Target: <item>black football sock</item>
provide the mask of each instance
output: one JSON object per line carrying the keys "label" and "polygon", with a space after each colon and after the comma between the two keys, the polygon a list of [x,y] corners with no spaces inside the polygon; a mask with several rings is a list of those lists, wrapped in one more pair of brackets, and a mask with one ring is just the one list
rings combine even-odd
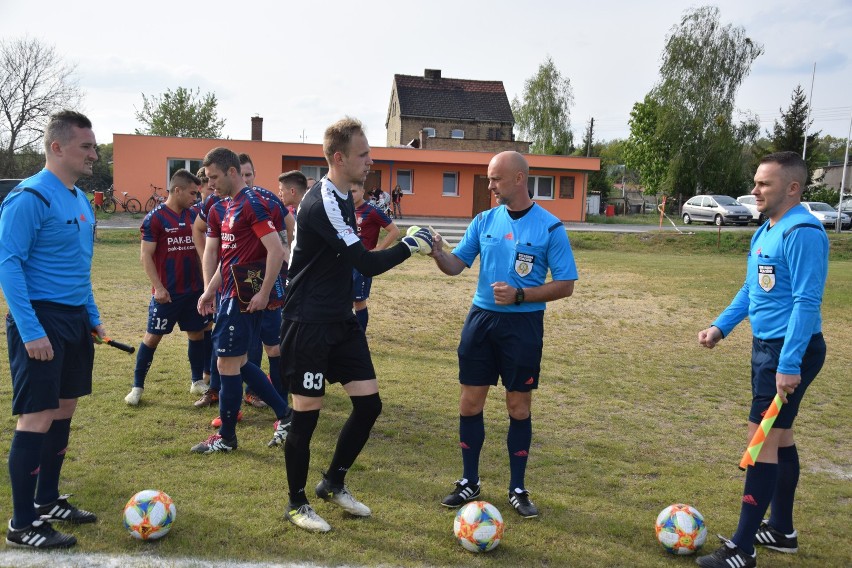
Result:
{"label": "black football sock", "polygon": [[367,442],[372,428],[382,409],[382,404],[379,394],[375,393],[371,395],[350,397],[353,405],[351,413],[340,433],[332,460],[326,475],[329,482],[335,485],[343,484],[345,475]]}
{"label": "black football sock", "polygon": [[289,494],[290,504],[295,507],[308,503],[305,491],[310,461],[310,442],[318,421],[320,410],[300,411],[294,411],[291,428],[284,445],[285,453],[285,464]]}
{"label": "black football sock", "polygon": [[13,436],[9,453],[8,462],[12,493],[13,510],[12,523],[12,528],[21,529],[26,527],[39,518],[34,505],[34,496],[39,473],[39,466],[46,434],[37,432],[21,431],[16,430]]}
{"label": "black football sock", "polygon": [[482,412],[471,416],[460,416],[459,423],[459,444],[462,452],[463,468],[463,478],[467,480],[469,484],[479,484],[479,476],[478,469],[481,450],[484,444],[485,436],[484,417]]}
{"label": "black football sock", "polygon": [[790,534],[794,531],[793,518],[793,508],[796,490],[799,478],[800,469],[799,458],[796,445],[778,448],[779,471],[778,480],[771,504],[771,513],[768,525],[784,534]]}
{"label": "black football sock", "polygon": [[778,464],[762,462],[756,462],[754,466],[749,466],[746,473],[741,509],[738,528],[730,540],[742,550],[750,555],[754,553],[754,538],[775,491],[778,477]]}
{"label": "black football sock", "polygon": [[509,490],[513,490],[517,488],[524,489],[525,473],[532,436],[531,415],[524,420],[517,420],[510,417],[510,423],[507,436],[507,447],[509,454],[510,478]]}

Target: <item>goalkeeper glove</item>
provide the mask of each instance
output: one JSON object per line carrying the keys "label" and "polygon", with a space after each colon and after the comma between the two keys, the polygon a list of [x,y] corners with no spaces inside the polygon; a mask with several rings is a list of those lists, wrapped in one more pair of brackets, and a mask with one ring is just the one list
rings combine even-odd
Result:
{"label": "goalkeeper glove", "polygon": [[431,233],[428,228],[421,228],[413,232],[409,231],[410,234],[400,240],[409,248],[412,255],[417,252],[426,255],[431,254],[433,239]]}

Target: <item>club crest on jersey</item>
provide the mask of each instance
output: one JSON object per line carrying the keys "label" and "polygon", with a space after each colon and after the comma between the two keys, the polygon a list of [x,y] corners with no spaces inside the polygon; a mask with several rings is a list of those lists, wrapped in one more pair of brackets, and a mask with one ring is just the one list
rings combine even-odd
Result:
{"label": "club crest on jersey", "polygon": [[761,288],[766,292],[771,291],[774,287],[776,281],[775,266],[769,265],[758,265],[758,282]]}
{"label": "club crest on jersey", "polygon": [[533,270],[535,261],[535,256],[527,253],[516,252],[515,265],[515,271],[519,276],[524,277],[528,275]]}

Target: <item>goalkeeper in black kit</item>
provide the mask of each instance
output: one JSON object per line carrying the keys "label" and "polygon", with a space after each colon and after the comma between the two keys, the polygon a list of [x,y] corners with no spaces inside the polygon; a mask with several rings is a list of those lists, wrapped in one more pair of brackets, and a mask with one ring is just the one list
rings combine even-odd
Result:
{"label": "goalkeeper in black kit", "polygon": [[341,507],[354,516],[367,517],[372,511],[352,495],[344,484],[344,478],[369,438],[372,428],[382,409],[375,372],[365,334],[352,310],[352,268],[367,276],[378,275],[403,262],[417,252],[429,255],[432,251],[432,235],[426,228],[403,238],[399,244],[381,251],[367,251],[358,237],[354,203],[349,191],[351,184],[364,182],[371,168],[370,147],[360,122],[346,117],[327,128],[324,135],[323,148],[330,172],[305,194],[297,213],[295,238],[288,273],[288,289],[283,311],[281,342],[282,377],[290,385],[294,414],[291,429],[284,446],[289,498],[285,518],[304,530],[323,532],[330,530],[330,525],[313,510],[305,491],[309,468],[311,439],[318,420],[327,383],[340,383],[352,402],[352,412],[341,430],[331,462],[315,490],[317,497]]}

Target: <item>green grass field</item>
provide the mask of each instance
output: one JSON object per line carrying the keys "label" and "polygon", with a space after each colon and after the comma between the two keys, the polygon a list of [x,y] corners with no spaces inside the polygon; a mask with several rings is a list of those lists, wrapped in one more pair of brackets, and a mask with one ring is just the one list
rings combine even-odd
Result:
{"label": "green grass field", "polygon": [[[747,321],[715,350],[700,349],[695,336],[725,306],[743,281],[747,237],[717,247],[716,235],[628,236],[572,233],[580,276],[573,297],[550,305],[545,318],[545,348],[541,384],[533,399],[534,435],[526,482],[543,514],[536,520],[521,520],[506,503],[508,472],[505,439],[508,423],[501,390],[493,389],[486,407],[486,442],[481,464],[483,499],[493,502],[505,516],[506,532],[501,546],[485,556],[465,552],[452,538],[453,513],[437,504],[459,476],[456,345],[475,285],[476,267],[453,279],[439,273],[430,258],[417,257],[373,281],[368,333],[385,407],[367,446],[346,481],[354,493],[374,510],[371,519],[355,519],[316,499],[313,505],[335,530],[327,534],[309,534],[289,525],[282,517],[287,495],[282,451],[266,448],[274,418],[270,410],[247,409],[238,429],[240,450],[228,455],[198,456],[188,449],[213,432],[208,423],[219,411],[192,407],[184,333],[164,338],[149,375],[142,404],[132,409],[122,401],[131,385],[135,357],[98,345],[93,396],[82,399],[75,418],[61,489],[102,518],[98,524],[73,528],[79,551],[239,561],[312,562],[324,565],[668,567],[693,565],[694,559],[668,556],[655,541],[653,526],[658,511],[674,502],[692,503],[705,515],[715,550],[715,532],[730,535],[737,524],[743,475],[736,467],[746,444],[750,335]],[[852,529],[852,447],[849,436],[852,261],[832,260],[823,311],[828,357],[824,369],[807,394],[797,423],[802,469],[796,512],[801,551],[795,556],[759,551],[759,566],[852,566],[848,542]],[[111,337],[137,346],[145,330],[149,287],[139,263],[135,233],[104,231],[96,248],[93,289]],[[132,494],[144,488],[161,488],[174,498],[179,513],[172,533],[160,543],[138,543],[121,526],[121,508]],[[332,455],[336,435],[351,407],[340,386],[331,386],[314,437],[309,491]],[[5,340],[0,348],[0,400],[11,406]],[[15,422],[8,412],[0,422],[0,453],[7,454]],[[8,475],[0,476],[0,520],[11,516]],[[850,238],[832,239],[833,258],[849,258]]]}

